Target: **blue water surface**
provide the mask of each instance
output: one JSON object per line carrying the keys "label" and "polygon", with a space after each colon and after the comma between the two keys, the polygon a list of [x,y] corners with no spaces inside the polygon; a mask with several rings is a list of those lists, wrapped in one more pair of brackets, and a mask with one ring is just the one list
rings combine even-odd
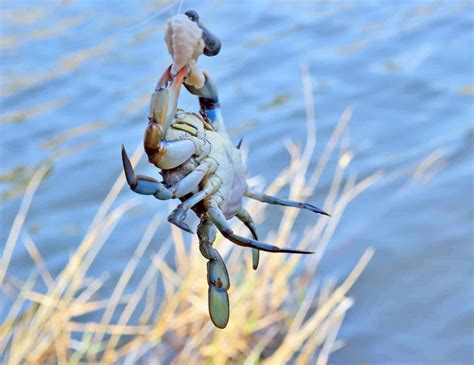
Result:
{"label": "blue water surface", "polygon": [[[350,294],[356,301],[344,322],[339,335],[346,345],[331,356],[332,364],[473,363],[474,293],[473,156],[474,78],[473,74],[474,2],[458,0],[434,1],[283,1],[184,1],[183,10],[194,8],[221,39],[224,47],[217,58],[200,58],[200,65],[211,72],[218,85],[227,128],[239,131],[232,138],[237,142],[243,134],[249,153],[248,163],[250,175],[261,175],[268,183],[288,164],[289,159],[284,142],[289,139],[301,146],[307,137],[300,66],[307,63],[311,73],[319,143],[311,163],[315,164],[339,117],[348,106],[354,108],[350,124],[350,148],[356,155],[348,170],[362,179],[380,170],[385,174],[376,184],[355,200],[347,209],[321,263],[319,275],[343,280],[368,246],[375,248],[375,256]],[[59,273],[121,170],[120,149],[122,142],[131,150],[142,140],[149,95],[164,67],[171,61],[162,38],[166,18],[177,12],[178,3],[161,13],[163,5],[153,1],[93,1],[35,2],[1,1],[1,79],[1,242],[5,242],[25,186],[37,166],[68,148],[70,154],[54,160],[53,168],[35,196],[25,227],[38,244],[53,275]],[[143,231],[157,208],[156,202],[143,199],[112,236],[113,244],[105,247],[109,260],[93,270],[116,275]],[[19,246],[13,255],[12,274],[25,279],[32,268],[28,253]],[[320,201],[328,190],[331,175],[324,175],[312,202]],[[61,133],[82,125],[88,131],[63,140],[56,138]],[[280,210],[268,210],[269,218],[261,231],[270,231]],[[196,99],[183,94],[183,107],[197,110]],[[139,171],[153,175],[157,172],[142,160]],[[304,214],[298,224],[305,225],[313,218]],[[420,174],[414,172],[422,161],[428,161]]]}

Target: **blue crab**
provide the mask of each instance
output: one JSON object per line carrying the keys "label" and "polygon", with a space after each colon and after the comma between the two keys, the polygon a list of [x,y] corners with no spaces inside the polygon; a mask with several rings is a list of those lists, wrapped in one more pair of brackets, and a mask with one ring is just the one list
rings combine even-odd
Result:
{"label": "blue crab", "polygon": [[[229,298],[227,292],[230,286],[229,276],[224,262],[218,251],[212,246],[218,230],[229,240],[235,244],[252,249],[252,268],[257,269],[259,261],[259,251],[287,253],[309,254],[313,252],[280,247],[259,241],[253,220],[242,204],[244,197],[267,203],[304,209],[320,214],[329,215],[324,211],[312,205],[278,198],[250,190],[247,184],[247,170],[238,146],[234,148],[225,129],[215,85],[208,74],[204,72],[196,77],[190,74],[200,72],[194,64],[185,63],[176,73],[175,62],[163,74],[151,98],[149,120],[144,139],[144,145],[149,161],[161,170],[163,181],[159,181],[151,177],[135,174],[124,147],[122,145],[122,159],[127,182],[131,189],[138,194],[151,195],[160,200],[180,199],[181,203],[172,212],[168,217],[169,222],[192,234],[194,232],[185,221],[188,210],[193,210],[200,220],[197,230],[200,251],[207,260],[208,300],[210,318],[216,327],[225,328],[229,319]],[[202,25],[196,12],[187,11],[184,18],[179,19],[181,25],[187,21],[195,23],[197,29],[201,29],[199,43],[202,47],[201,52],[209,56],[217,55],[220,48],[220,41]],[[199,96],[200,106],[200,115],[177,109],[178,96],[183,83],[190,93]],[[234,232],[227,221],[233,217],[238,217],[252,233],[253,238],[242,237]],[[193,79],[199,82],[186,82]]]}

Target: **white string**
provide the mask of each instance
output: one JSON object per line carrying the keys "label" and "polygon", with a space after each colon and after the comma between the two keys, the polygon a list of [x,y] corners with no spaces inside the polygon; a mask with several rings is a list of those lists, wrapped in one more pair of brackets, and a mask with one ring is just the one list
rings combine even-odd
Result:
{"label": "white string", "polygon": [[[133,25],[126,28],[124,29],[128,31],[133,30],[142,26],[150,22],[155,19],[166,11],[168,11],[175,6],[175,4],[179,1],[177,0],[175,1],[174,1],[164,8],[154,13],[154,14],[147,18]],[[183,1],[184,0],[181,0],[181,3],[180,8],[181,8]]]}
{"label": "white string", "polygon": [[184,0],[181,0],[180,3],[179,8],[178,6],[178,11],[176,15],[181,13],[183,4],[184,2]]}

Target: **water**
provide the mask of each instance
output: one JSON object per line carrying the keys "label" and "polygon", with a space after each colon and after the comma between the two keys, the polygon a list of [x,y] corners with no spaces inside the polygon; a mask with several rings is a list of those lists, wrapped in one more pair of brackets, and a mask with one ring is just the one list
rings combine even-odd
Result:
{"label": "water", "polygon": [[[251,175],[262,175],[268,182],[289,162],[283,141],[290,139],[301,145],[306,135],[300,64],[307,61],[312,75],[319,141],[326,141],[341,113],[348,105],[354,108],[350,131],[350,147],[357,154],[349,170],[362,178],[383,169],[384,177],[349,206],[322,261],[320,275],[343,279],[368,245],[376,249],[375,257],[351,293],[357,302],[344,323],[340,335],[347,345],[332,356],[333,363],[473,363],[474,292],[473,277],[473,44],[473,2],[453,1],[332,1],[288,3],[264,1],[184,3],[183,9],[196,8],[209,27],[222,38],[223,48],[219,57],[199,60],[202,67],[211,71],[218,84],[227,127],[238,130],[235,141],[243,134],[250,151],[249,168]],[[67,149],[71,154],[54,160],[52,171],[36,195],[26,227],[44,255],[51,273],[58,274],[121,168],[119,152],[122,142],[132,150],[142,138],[149,94],[169,59],[162,38],[164,21],[180,4],[146,22],[162,8],[154,2],[105,2],[89,1],[49,3],[2,1],[0,72],[2,76],[1,171],[1,243],[5,240],[26,183],[37,166]],[[143,201],[118,229],[112,246],[107,246],[109,260],[94,270],[115,273],[128,255],[130,244],[136,244],[156,206],[154,202]],[[32,268],[27,254],[20,247],[15,251],[12,273],[24,278]],[[183,106],[196,110],[196,101],[186,94]],[[330,180],[324,176],[317,194],[324,195]],[[413,170],[425,159],[425,169],[413,178]],[[153,175],[153,170],[143,162],[138,169]],[[323,142],[314,154],[314,163],[320,155]],[[62,135],[74,127],[74,134]]]}

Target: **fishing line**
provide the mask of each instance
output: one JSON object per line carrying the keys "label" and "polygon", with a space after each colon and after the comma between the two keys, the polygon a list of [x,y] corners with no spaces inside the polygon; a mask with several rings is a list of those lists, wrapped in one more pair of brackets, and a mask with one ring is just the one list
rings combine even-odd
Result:
{"label": "fishing line", "polygon": [[[131,26],[125,28],[126,32],[127,31],[133,30],[139,28],[152,21],[164,13],[164,12],[169,11],[177,4],[179,0],[172,1],[169,5],[162,9],[154,13],[149,17]],[[178,13],[181,11],[182,3],[183,5],[183,0],[181,0]]]}
{"label": "fishing line", "polygon": [[180,4],[178,8],[178,13],[177,11],[176,15],[180,13],[181,13],[182,8],[184,1],[185,0],[181,0],[180,3]]}

